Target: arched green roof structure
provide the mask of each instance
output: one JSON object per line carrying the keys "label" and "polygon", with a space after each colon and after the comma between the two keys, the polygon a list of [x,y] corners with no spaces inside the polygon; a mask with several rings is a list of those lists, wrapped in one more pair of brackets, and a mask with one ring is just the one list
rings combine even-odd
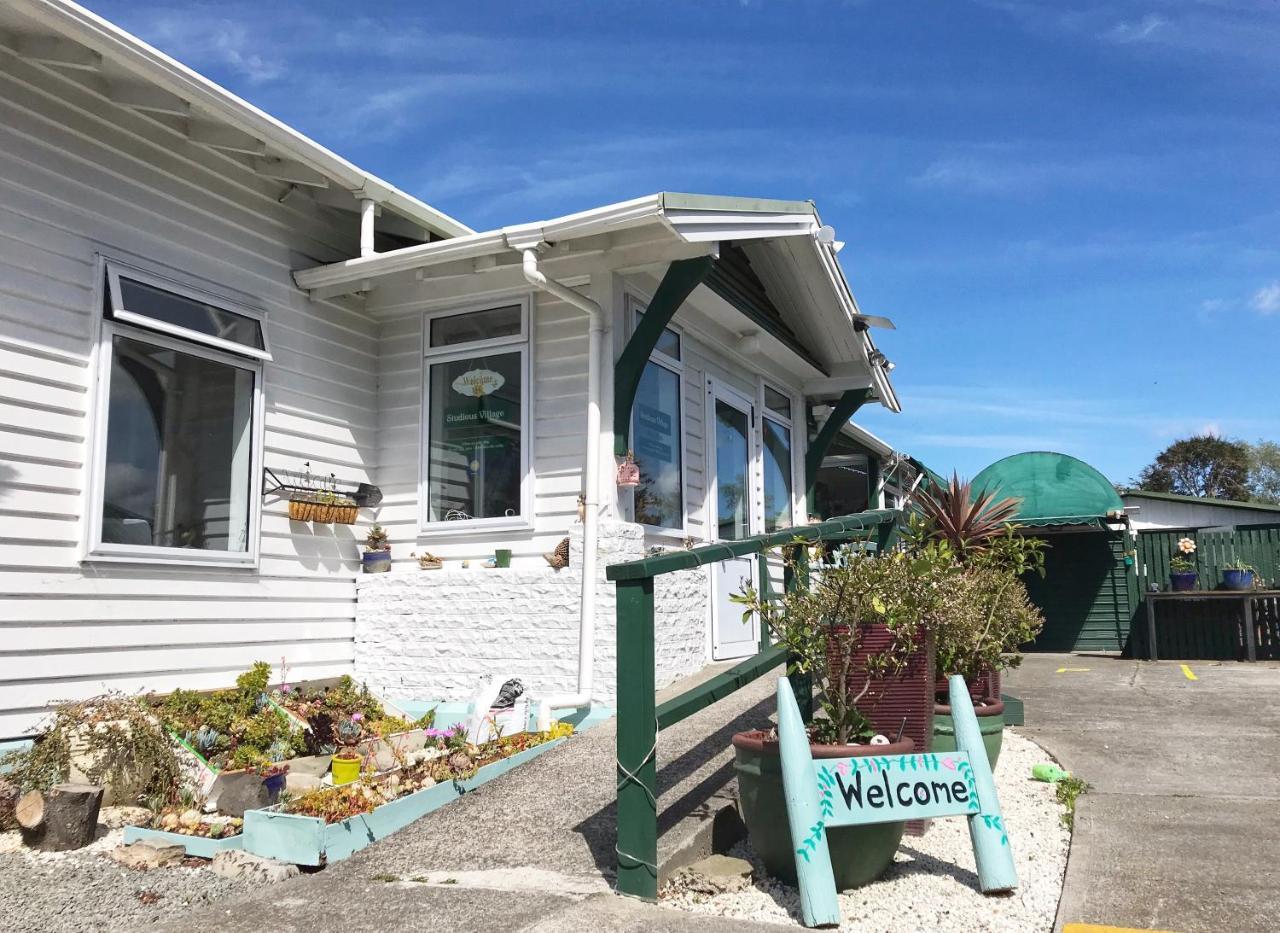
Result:
{"label": "arched green roof structure", "polygon": [[1016,520],[1019,524],[1046,526],[1050,525],[1101,524],[1108,513],[1125,508],[1122,501],[1111,483],[1093,467],[1081,460],[1064,454],[1040,451],[1016,454],[997,461],[981,471],[971,482],[975,495],[984,490],[995,493],[997,499],[1012,497],[1022,500]]}

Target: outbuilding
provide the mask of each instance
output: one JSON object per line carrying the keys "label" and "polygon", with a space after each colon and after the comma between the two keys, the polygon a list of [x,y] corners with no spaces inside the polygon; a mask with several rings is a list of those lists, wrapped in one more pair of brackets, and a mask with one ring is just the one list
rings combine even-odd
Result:
{"label": "outbuilding", "polygon": [[1125,518],[1124,505],[1111,483],[1092,466],[1074,457],[1054,452],[1026,452],[1007,457],[986,467],[973,480],[974,491],[993,491],[998,498],[1012,497],[1021,500],[1015,521],[1048,543],[1044,578],[1031,574],[1026,580],[1030,597],[1042,611],[1046,620],[1042,633],[1026,650],[1063,652],[1080,651],[1123,651],[1128,640],[1133,614],[1138,601],[1137,581],[1133,568],[1132,538]]}

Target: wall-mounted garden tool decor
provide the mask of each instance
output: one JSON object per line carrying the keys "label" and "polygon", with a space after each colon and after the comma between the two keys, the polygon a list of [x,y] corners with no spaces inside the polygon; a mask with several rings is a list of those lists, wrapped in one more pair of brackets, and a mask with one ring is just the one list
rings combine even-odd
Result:
{"label": "wall-mounted garden tool decor", "polygon": [[828,829],[899,821],[965,815],[968,819],[980,889],[987,895],[1016,889],[1018,880],[987,756],[968,690],[961,675],[949,677],[950,703],[955,717],[957,750],[952,752],[818,759],[812,757],[807,731],[789,681],[784,677],[778,680],[778,731],[787,814],[797,871],[804,924],[808,927],[840,924],[841,917],[827,834]]}
{"label": "wall-mounted garden tool decor", "polygon": [[264,468],[270,483],[264,490],[264,494],[285,493],[288,497],[290,520],[324,524],[353,524],[357,521],[359,508],[374,508],[382,501],[382,494],[379,488],[368,483],[340,480],[332,473],[325,477],[313,474],[309,460],[301,472],[280,470],[284,480],[272,468]]}

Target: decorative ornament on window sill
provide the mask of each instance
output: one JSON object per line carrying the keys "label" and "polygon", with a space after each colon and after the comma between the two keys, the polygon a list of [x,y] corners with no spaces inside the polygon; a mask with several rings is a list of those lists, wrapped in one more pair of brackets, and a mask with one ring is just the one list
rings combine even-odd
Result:
{"label": "decorative ornament on window sill", "polygon": [[617,485],[624,488],[634,488],[640,484],[640,470],[634,459],[633,451],[628,451],[623,462],[618,466]]}

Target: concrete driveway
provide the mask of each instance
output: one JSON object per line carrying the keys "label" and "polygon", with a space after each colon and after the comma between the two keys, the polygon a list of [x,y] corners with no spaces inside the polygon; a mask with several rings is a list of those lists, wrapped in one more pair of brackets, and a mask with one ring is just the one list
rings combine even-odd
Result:
{"label": "concrete driveway", "polygon": [[1081,655],[1032,655],[1005,679],[1005,691],[1025,699],[1025,733],[1053,752],[1067,769],[1094,785],[1081,800],[1058,924],[1087,923],[1191,933],[1238,933],[1280,930],[1280,667],[1273,663],[1194,662],[1150,662]]}

